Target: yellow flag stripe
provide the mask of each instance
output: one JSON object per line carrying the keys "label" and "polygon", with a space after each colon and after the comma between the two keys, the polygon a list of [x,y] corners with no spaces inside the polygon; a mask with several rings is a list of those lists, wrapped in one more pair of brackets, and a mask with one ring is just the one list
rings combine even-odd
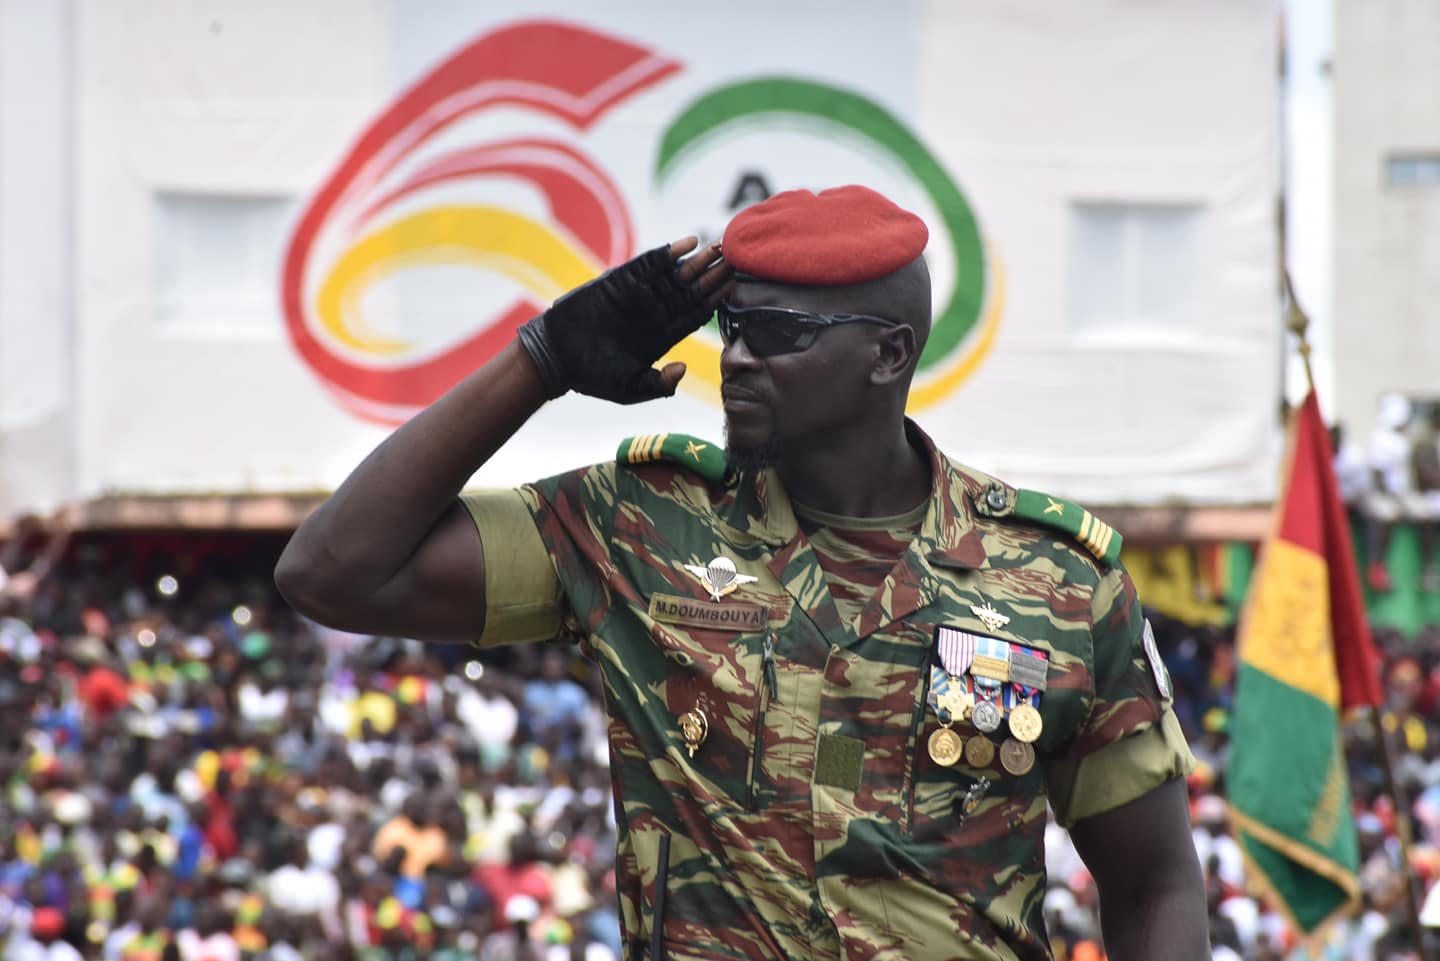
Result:
{"label": "yellow flag stripe", "polygon": [[1328,569],[1323,556],[1279,538],[1268,543],[1263,561],[1254,576],[1240,636],[1244,639],[1240,657],[1244,662],[1283,683],[1309,694],[1339,710],[1339,686],[1330,627],[1330,600],[1328,594]]}

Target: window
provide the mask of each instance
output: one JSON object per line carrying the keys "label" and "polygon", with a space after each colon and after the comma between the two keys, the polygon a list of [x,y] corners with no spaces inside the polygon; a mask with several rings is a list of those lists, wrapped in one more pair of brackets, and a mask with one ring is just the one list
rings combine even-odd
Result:
{"label": "window", "polygon": [[1387,158],[1386,165],[1387,184],[1392,187],[1417,187],[1440,186],[1440,153],[1432,154],[1394,154]]}
{"label": "window", "polygon": [[280,331],[278,296],[280,263],[295,203],[290,197],[163,192],[156,195],[156,289],[159,322],[188,333],[214,332],[267,334]]}
{"label": "window", "polygon": [[1201,208],[1193,205],[1159,204],[1077,203],[1072,208],[1070,275],[1071,330],[1083,332],[1141,328],[1183,330],[1193,326],[1197,271],[1197,234]]}

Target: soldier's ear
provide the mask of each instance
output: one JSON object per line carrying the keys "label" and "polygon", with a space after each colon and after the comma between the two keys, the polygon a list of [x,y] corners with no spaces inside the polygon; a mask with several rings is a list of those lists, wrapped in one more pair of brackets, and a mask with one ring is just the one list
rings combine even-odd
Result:
{"label": "soldier's ear", "polygon": [[913,328],[906,324],[893,327],[880,328],[878,334],[873,340],[874,356],[870,377],[871,383],[878,386],[893,383],[908,376],[918,361],[918,339]]}

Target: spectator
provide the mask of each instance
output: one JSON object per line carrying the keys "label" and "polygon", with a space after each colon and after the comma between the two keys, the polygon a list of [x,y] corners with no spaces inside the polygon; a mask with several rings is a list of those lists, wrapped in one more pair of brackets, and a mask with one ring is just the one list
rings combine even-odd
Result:
{"label": "spectator", "polygon": [[1432,402],[1421,418],[1413,446],[1411,466],[1416,487],[1415,511],[1419,530],[1422,577],[1421,584],[1423,589],[1430,592],[1440,591],[1440,402]]}
{"label": "spectator", "polygon": [[541,677],[524,685],[523,707],[535,742],[556,744],[557,757],[567,763],[574,759],[581,731],[585,722],[589,699],[584,689],[567,675],[571,657],[566,651],[554,647],[545,649],[542,658]]}
{"label": "spectator", "polygon": [[1370,520],[1367,530],[1367,582],[1373,590],[1384,592],[1391,590],[1392,584],[1387,565],[1388,548],[1394,525],[1405,516],[1407,498],[1414,490],[1411,466],[1412,444],[1405,432],[1411,417],[1411,405],[1402,395],[1391,393],[1380,397],[1375,424],[1367,443],[1367,461],[1372,473],[1372,482],[1365,501],[1365,510]]}
{"label": "spectator", "polygon": [[66,924],[64,915],[57,909],[50,907],[42,907],[35,910],[31,916],[28,931],[17,938],[17,943],[7,948],[5,961],[83,961],[83,957],[76,947],[64,939]]}
{"label": "spectator", "polygon": [[504,910],[506,926],[497,931],[486,940],[480,952],[480,961],[544,961],[544,955],[531,935],[540,913],[540,905],[534,899],[524,895],[517,895],[510,899]]}
{"label": "spectator", "polygon": [[[58,556],[33,597],[5,599],[9,616],[0,620],[0,961],[14,957],[171,958],[433,958],[476,961],[485,948],[556,960],[612,961],[620,955],[611,863],[614,845],[599,691],[582,661],[555,647],[533,662],[520,652],[487,652],[478,680],[465,676],[470,653],[348,638],[335,649],[255,581],[273,564],[273,552],[246,566],[211,554],[204,563],[155,553],[151,570],[133,567],[140,550],[92,545],[81,537],[82,552]],[[1235,844],[1223,817],[1226,724],[1235,671],[1233,630],[1190,628],[1154,617],[1157,641],[1177,665],[1178,714],[1203,764],[1189,780],[1197,851],[1209,874],[1219,957],[1258,961],[1287,956],[1297,945],[1281,919],[1246,891]],[[1440,633],[1407,637],[1380,631],[1388,703],[1406,743],[1397,767],[1411,791],[1417,860],[1433,895],[1440,852]],[[1324,949],[1345,961],[1382,957],[1410,936],[1398,879],[1398,815],[1384,800],[1377,748],[1364,727],[1349,730],[1351,779],[1363,844],[1366,910],[1336,927]],[[1059,961],[1101,957],[1093,883],[1062,844],[1050,843],[1045,911]],[[249,657],[232,612],[243,603],[286,659]],[[247,684],[261,696],[282,691],[287,704],[277,728],[240,702]],[[184,588],[172,598],[134,594],[173,570]],[[40,911],[42,929],[60,917],[60,935],[44,943],[31,926]],[[28,567],[29,548],[10,552],[18,570]],[[557,760],[569,738],[574,760]]]}
{"label": "spectator", "polygon": [[444,830],[434,821],[432,801],[418,794],[412,794],[405,802],[402,811],[384,824],[376,834],[372,850],[376,858],[383,861],[398,851],[401,855],[399,869],[402,876],[409,879],[421,880],[432,865],[443,864],[448,853],[448,845]]}
{"label": "spectator", "polygon": [[196,927],[182,930],[176,935],[181,961],[241,961],[240,946],[230,930],[231,922],[222,909],[215,905],[205,905],[201,910]]}

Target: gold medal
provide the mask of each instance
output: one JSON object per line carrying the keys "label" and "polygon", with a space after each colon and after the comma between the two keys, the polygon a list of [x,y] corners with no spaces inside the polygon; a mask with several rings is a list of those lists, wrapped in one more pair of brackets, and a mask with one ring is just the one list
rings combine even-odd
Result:
{"label": "gold medal", "polygon": [[1002,767],[1012,775],[1021,776],[1029,772],[1035,763],[1035,753],[1033,747],[1028,743],[1008,738],[1002,743],[999,751]]}
{"label": "gold medal", "polygon": [[974,768],[984,768],[989,766],[995,757],[995,749],[993,744],[988,738],[980,736],[970,738],[966,743],[964,750],[965,758],[968,765]]}
{"label": "gold medal", "polygon": [[964,749],[964,741],[958,734],[946,725],[936,730],[930,735],[927,745],[929,755],[936,764],[947,767],[954,765],[960,758]]}
{"label": "gold medal", "polygon": [[681,735],[690,757],[694,757],[696,750],[701,746],[708,736],[708,720],[704,712],[698,707],[681,715],[679,719],[679,724]]}
{"label": "gold medal", "polygon": [[1021,703],[1012,708],[1009,714],[1008,723],[1009,730],[1018,741],[1028,744],[1035,741],[1040,735],[1043,729],[1043,718],[1037,709],[1028,703]]}
{"label": "gold medal", "polygon": [[970,709],[973,703],[973,697],[965,690],[957,685],[952,684],[945,694],[941,695],[937,701],[937,716],[940,709],[948,711],[950,723],[965,720],[969,715]]}

